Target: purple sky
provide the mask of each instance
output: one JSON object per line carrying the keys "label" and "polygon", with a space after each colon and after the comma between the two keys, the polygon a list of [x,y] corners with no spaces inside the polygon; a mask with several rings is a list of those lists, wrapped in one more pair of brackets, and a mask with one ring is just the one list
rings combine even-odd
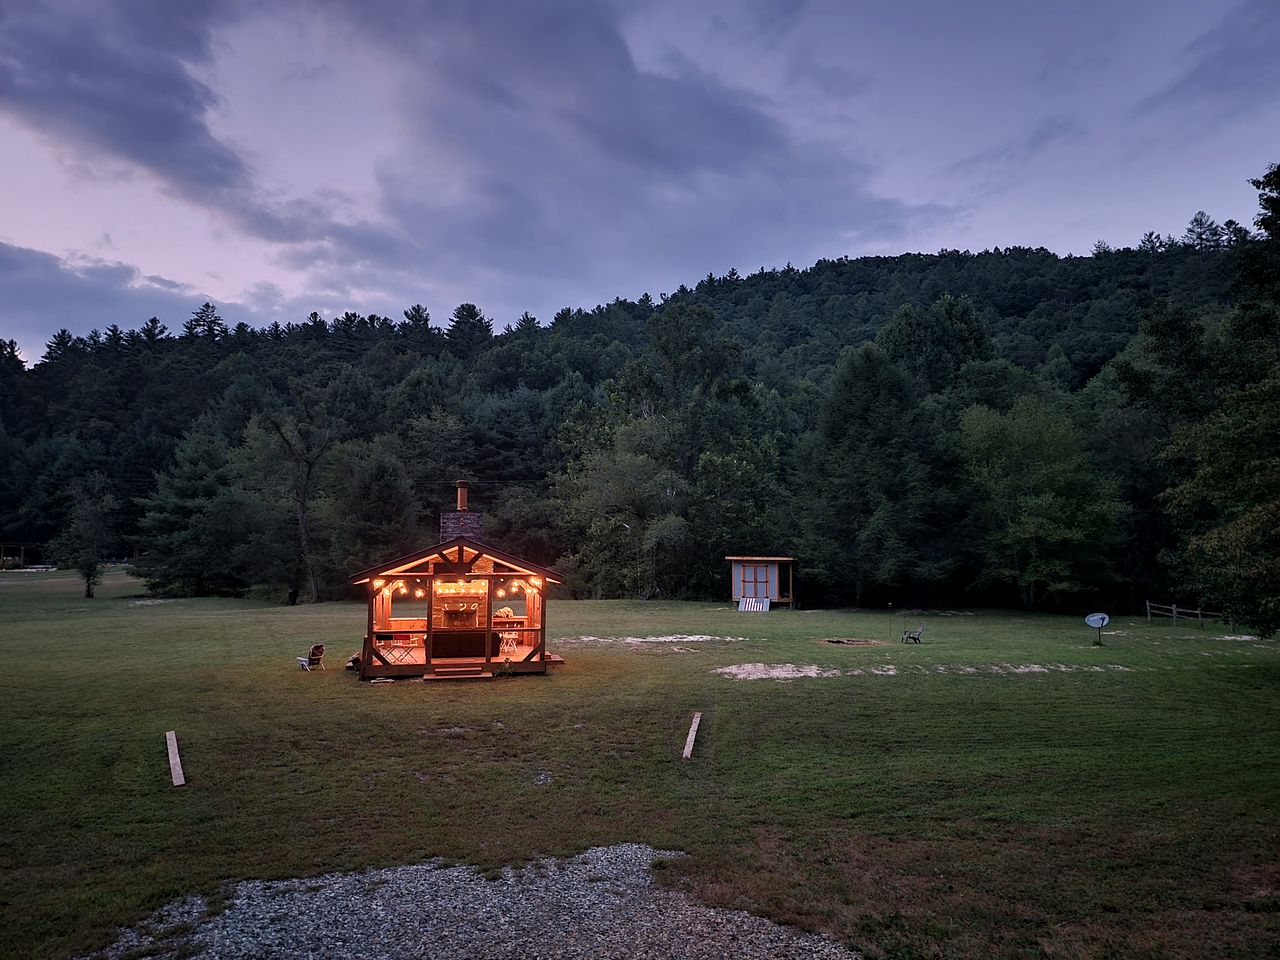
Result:
{"label": "purple sky", "polygon": [[1133,245],[1145,230],[1179,234],[1196,209],[1250,223],[1257,194],[1246,184],[1280,156],[1280,2],[1205,3],[1201,0],[884,2],[647,2],[351,0],[174,2],[170,0],[0,0],[0,338],[17,339],[30,362],[56,328],[135,327],[154,314],[176,329],[203,300],[212,298],[228,321],[282,322],[352,310],[393,315],[420,301],[440,323],[460,301],[477,302],[502,328],[527,308],[545,322],[559,308],[667,291],[705,275],[829,257],[1023,244],[1082,254],[1098,239]]}

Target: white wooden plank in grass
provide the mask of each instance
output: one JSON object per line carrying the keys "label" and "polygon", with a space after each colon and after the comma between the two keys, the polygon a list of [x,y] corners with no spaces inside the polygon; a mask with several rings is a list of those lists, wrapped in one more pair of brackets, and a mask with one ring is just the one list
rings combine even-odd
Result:
{"label": "white wooden plank in grass", "polygon": [[682,758],[686,760],[690,759],[701,718],[701,713],[699,712],[694,714],[684,748]]}
{"label": "white wooden plank in grass", "polygon": [[185,784],[185,780],[178,749],[175,731],[167,731],[166,736],[169,762],[172,781],[174,786],[181,786]]}

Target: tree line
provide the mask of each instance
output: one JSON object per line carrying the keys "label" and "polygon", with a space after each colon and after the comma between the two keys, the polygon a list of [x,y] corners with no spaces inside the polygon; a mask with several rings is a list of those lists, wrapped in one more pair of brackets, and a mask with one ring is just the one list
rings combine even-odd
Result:
{"label": "tree line", "polygon": [[206,303],[173,333],[156,317],[129,331],[112,326],[80,338],[61,329],[29,370],[10,341],[0,351],[0,538],[39,543],[88,578],[101,559],[127,556],[154,592],[204,595],[266,591],[289,599],[345,596],[348,572],[432,541],[455,478],[468,477],[494,543],[562,572],[574,596],[717,597],[725,593],[726,553],[794,554],[802,598],[810,603],[1139,607],[1145,598],[1217,605],[1264,632],[1280,626],[1276,589],[1280,519],[1280,174],[1273,165],[1260,179],[1256,231],[1197,212],[1181,239],[1148,233],[1132,248],[1098,243],[1088,258],[1026,248],[827,260],[813,266],[711,276],[667,294],[560,312],[545,326],[527,313],[501,331],[475,304],[461,304],[442,325],[416,304],[398,319],[358,313],[261,328],[228,324]]}

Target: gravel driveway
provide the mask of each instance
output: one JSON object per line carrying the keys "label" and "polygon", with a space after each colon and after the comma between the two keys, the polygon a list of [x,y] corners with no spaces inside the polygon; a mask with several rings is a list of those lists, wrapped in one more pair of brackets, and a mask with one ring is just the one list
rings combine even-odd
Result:
{"label": "gravel driveway", "polygon": [[860,958],[833,941],[783,927],[744,912],[707,908],[683,893],[653,886],[649,868],[656,856],[677,856],[642,845],[626,844],[592,849],[572,859],[539,861],[486,881],[476,869],[433,863],[287,881],[237,883],[226,910],[206,920],[204,900],[192,898],[170,904],[141,927],[123,931],[115,946],[91,956],[93,960],[116,960],[130,953],[157,957],[256,958],[510,958],[694,960],[789,958]]}

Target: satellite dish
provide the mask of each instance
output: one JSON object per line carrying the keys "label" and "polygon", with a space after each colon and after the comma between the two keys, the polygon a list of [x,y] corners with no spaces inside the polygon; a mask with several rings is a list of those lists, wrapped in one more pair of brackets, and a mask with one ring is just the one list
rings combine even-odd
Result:
{"label": "satellite dish", "polygon": [[1102,628],[1106,626],[1109,622],[1109,615],[1103,612],[1097,612],[1086,616],[1085,621],[1086,624],[1097,631],[1097,638],[1094,645],[1102,646],[1101,634]]}

